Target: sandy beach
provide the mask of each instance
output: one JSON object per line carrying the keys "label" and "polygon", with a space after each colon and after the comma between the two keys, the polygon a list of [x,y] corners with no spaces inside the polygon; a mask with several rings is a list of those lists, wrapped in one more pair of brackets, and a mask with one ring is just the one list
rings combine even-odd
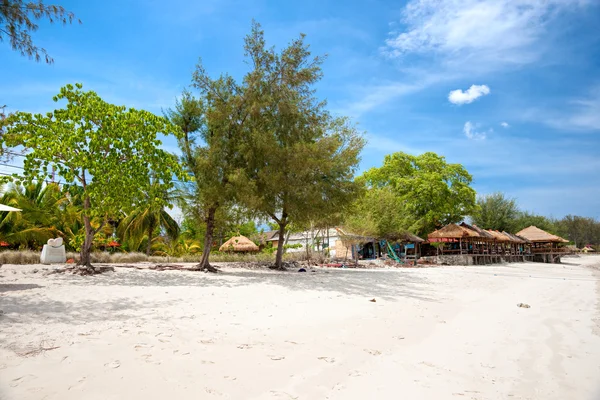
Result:
{"label": "sandy beach", "polygon": [[[43,275],[42,266],[3,265],[0,274],[0,400],[52,399],[346,399],[600,399],[600,268],[600,255],[565,258],[562,264],[517,263],[499,266],[369,270],[323,269],[305,273],[224,268],[218,275],[178,271],[155,271],[118,268],[116,272],[93,277]],[[517,307],[518,302],[529,304],[530,308]]]}

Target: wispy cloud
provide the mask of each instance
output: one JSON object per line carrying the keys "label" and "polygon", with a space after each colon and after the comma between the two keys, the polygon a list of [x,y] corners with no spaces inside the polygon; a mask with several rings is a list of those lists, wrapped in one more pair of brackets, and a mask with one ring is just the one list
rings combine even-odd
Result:
{"label": "wispy cloud", "polygon": [[489,134],[493,133],[493,128],[483,131],[477,131],[478,126],[468,121],[464,125],[463,130],[464,134],[468,139],[473,140],[485,140]]}
{"label": "wispy cloud", "polygon": [[[560,117],[549,118],[546,123],[559,129],[582,131],[596,131],[600,130],[600,86],[596,86],[589,97],[578,99],[571,101],[571,106],[566,114]],[[551,114],[556,116],[556,113]]]}
{"label": "wispy cloud", "polygon": [[501,122],[501,124],[500,125],[504,128],[508,128],[511,126],[506,122]]}
{"label": "wispy cloud", "polygon": [[458,64],[463,68],[469,69],[480,68],[500,68],[506,65],[523,65],[536,61],[544,50],[536,45],[548,31],[548,27],[556,16],[574,7],[590,3],[585,0],[547,0],[543,1],[521,0],[501,0],[491,1],[469,0],[413,0],[408,3],[403,12],[403,21],[405,29],[391,33],[384,50],[389,57],[402,57],[408,54],[434,55],[442,58],[447,64]]}
{"label": "wispy cloud", "polygon": [[478,98],[490,93],[490,88],[486,85],[473,85],[465,91],[459,89],[451,91],[448,96],[448,99],[451,103],[459,105],[472,103],[474,101]]}

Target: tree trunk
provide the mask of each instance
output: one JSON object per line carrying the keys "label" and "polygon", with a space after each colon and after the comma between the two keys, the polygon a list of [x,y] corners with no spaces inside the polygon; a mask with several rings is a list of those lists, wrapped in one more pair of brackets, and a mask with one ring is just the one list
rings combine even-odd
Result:
{"label": "tree trunk", "polygon": [[202,270],[213,272],[217,272],[218,270],[210,265],[209,261],[209,257],[210,253],[212,247],[215,217],[217,207],[212,207],[208,209],[208,213],[206,219],[206,229],[204,241],[204,246],[201,260],[195,269]]}
{"label": "tree trunk", "polygon": [[91,260],[90,256],[95,232],[91,225],[91,221],[89,216],[85,214],[90,208],[90,200],[87,196],[84,201],[84,213],[83,217],[84,221],[85,238],[80,253],[80,260],[78,265],[85,267],[91,267]]}
{"label": "tree trunk", "polygon": [[154,225],[152,224],[151,224],[148,230],[148,240],[146,252],[146,255],[149,256],[151,255],[151,248],[153,236],[154,229]]}
{"label": "tree trunk", "polygon": [[279,227],[278,240],[278,245],[277,249],[275,265],[276,269],[280,269],[280,270],[284,269],[283,266],[283,255],[284,245],[285,233],[285,229],[287,225],[287,214],[283,213],[282,218],[278,222]]}
{"label": "tree trunk", "polygon": [[94,233],[93,229],[91,226],[90,218],[88,216],[84,216],[85,236],[84,242],[81,248],[80,255],[80,260],[78,265],[86,267],[91,267],[91,248],[93,243]]}

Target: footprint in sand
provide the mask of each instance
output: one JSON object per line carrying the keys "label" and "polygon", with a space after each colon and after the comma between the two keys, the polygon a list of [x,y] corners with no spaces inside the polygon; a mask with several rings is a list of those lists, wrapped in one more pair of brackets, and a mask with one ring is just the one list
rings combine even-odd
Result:
{"label": "footprint in sand", "polygon": [[382,354],[381,351],[374,349],[365,349],[363,350],[369,353],[369,354],[377,356]]}
{"label": "footprint in sand", "polygon": [[25,375],[18,378],[13,379],[11,383],[10,384],[11,387],[16,387],[22,383],[27,382],[29,381],[37,378],[37,376],[29,374],[27,375]]}
{"label": "footprint in sand", "polygon": [[121,365],[119,360],[115,360],[115,361],[108,363],[104,364],[104,366],[108,368],[111,368],[115,369],[120,367]]}
{"label": "footprint in sand", "polygon": [[319,360],[322,360],[328,363],[335,363],[335,358],[329,357],[318,357]]}

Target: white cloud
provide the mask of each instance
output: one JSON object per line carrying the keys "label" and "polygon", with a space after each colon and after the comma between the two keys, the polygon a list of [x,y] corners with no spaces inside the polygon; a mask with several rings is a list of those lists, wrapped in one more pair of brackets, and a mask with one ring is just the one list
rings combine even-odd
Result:
{"label": "white cloud", "polygon": [[487,137],[487,135],[493,133],[493,129],[491,128],[486,131],[481,131],[479,132],[475,130],[479,127],[469,121],[467,121],[463,127],[463,131],[466,137],[471,140],[485,140]]}
{"label": "white cloud", "polygon": [[511,126],[506,122],[502,122],[500,125],[504,128],[508,128]]}
{"label": "white cloud", "polygon": [[498,0],[492,1],[470,0],[411,0],[403,11],[403,22],[405,29],[391,33],[384,52],[391,57],[399,57],[410,53],[441,56],[447,64],[459,64],[463,69],[500,68],[505,65],[522,65],[536,61],[544,50],[538,43],[549,33],[548,27],[556,16],[577,6],[587,4],[590,0]]}
{"label": "white cloud", "polygon": [[464,91],[459,89],[451,91],[448,96],[448,99],[451,103],[460,105],[472,103],[473,101],[482,96],[489,94],[490,90],[488,86],[484,85],[472,85],[468,90]]}

